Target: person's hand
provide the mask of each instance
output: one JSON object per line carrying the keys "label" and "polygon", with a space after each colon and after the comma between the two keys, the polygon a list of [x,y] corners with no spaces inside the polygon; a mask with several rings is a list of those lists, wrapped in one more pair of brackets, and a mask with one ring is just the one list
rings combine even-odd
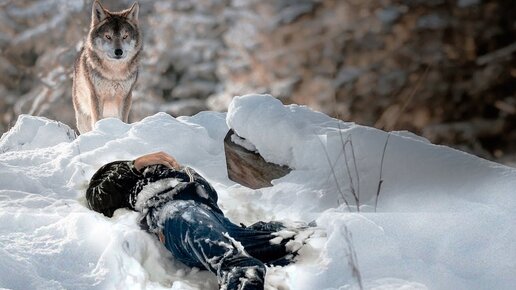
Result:
{"label": "person's hand", "polygon": [[134,164],[135,168],[139,171],[143,168],[147,166],[160,164],[168,167],[172,169],[179,169],[180,165],[176,159],[164,152],[156,152],[139,157],[134,160]]}

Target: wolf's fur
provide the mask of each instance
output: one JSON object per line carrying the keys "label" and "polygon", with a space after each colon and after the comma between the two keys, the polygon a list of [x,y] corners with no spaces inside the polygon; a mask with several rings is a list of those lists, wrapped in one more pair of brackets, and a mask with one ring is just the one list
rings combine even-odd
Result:
{"label": "wolf's fur", "polygon": [[132,100],[132,92],[138,76],[138,64],[142,47],[141,32],[139,27],[138,14],[139,8],[138,3],[134,3],[131,8],[118,12],[111,12],[103,8],[99,1],[95,0],[92,10],[92,18],[90,30],[84,45],[75,62],[73,84],[73,101],[78,129],[81,134],[90,131],[98,120],[108,117],[116,117],[127,123]]}

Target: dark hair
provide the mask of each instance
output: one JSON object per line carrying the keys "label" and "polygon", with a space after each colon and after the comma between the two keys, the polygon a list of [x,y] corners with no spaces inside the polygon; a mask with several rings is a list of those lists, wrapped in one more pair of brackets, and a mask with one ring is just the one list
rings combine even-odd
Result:
{"label": "dark hair", "polygon": [[[105,215],[111,217],[116,209],[127,207],[129,207],[128,196],[129,193],[121,178],[121,172],[119,171],[126,169],[121,165],[127,162],[117,161],[102,166],[93,176],[90,181],[89,186],[86,192],[86,197],[89,208]],[[130,170],[129,168],[125,170]]]}

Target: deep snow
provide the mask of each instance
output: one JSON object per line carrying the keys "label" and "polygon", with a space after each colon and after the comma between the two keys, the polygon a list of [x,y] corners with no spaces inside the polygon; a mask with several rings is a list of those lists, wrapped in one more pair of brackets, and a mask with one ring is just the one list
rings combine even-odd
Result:
{"label": "deep snow", "polygon": [[[66,125],[40,117],[20,116],[15,126],[0,139],[0,288],[20,289],[216,289],[216,278],[210,273],[189,268],[177,262],[153,237],[139,229],[136,224],[137,214],[125,209],[119,210],[109,219],[85,207],[84,194],[89,179],[102,164],[118,159],[129,160],[146,153],[164,151],[197,170],[211,182],[219,193],[221,207],[233,221],[248,224],[260,220],[276,219],[308,222],[315,219],[327,237],[314,237],[301,250],[299,262],[287,267],[268,268],[266,289],[358,289],[358,278],[349,262],[355,257],[363,286],[368,289],[512,289],[516,283],[516,194],[516,170],[447,147],[432,145],[426,140],[407,132],[387,133],[376,129],[338,121],[302,106],[285,106],[270,96],[252,95],[234,98],[227,114],[204,112],[191,117],[176,118],[160,113],[130,125],[115,119],[100,120],[93,131],[76,138]],[[274,186],[257,190],[247,189],[227,179],[222,141],[229,126],[249,142],[269,161],[287,165],[294,169],[290,174],[273,182]],[[383,182],[377,198],[380,171]]]}

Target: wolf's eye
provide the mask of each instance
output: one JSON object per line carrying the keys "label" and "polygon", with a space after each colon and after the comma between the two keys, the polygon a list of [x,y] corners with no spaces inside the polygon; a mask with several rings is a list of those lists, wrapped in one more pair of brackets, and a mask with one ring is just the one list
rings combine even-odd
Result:
{"label": "wolf's eye", "polygon": [[111,36],[108,34],[106,34],[105,37],[106,39],[111,40]]}
{"label": "wolf's eye", "polygon": [[125,34],[124,36],[123,34],[123,39],[127,39],[128,35],[129,34]]}

